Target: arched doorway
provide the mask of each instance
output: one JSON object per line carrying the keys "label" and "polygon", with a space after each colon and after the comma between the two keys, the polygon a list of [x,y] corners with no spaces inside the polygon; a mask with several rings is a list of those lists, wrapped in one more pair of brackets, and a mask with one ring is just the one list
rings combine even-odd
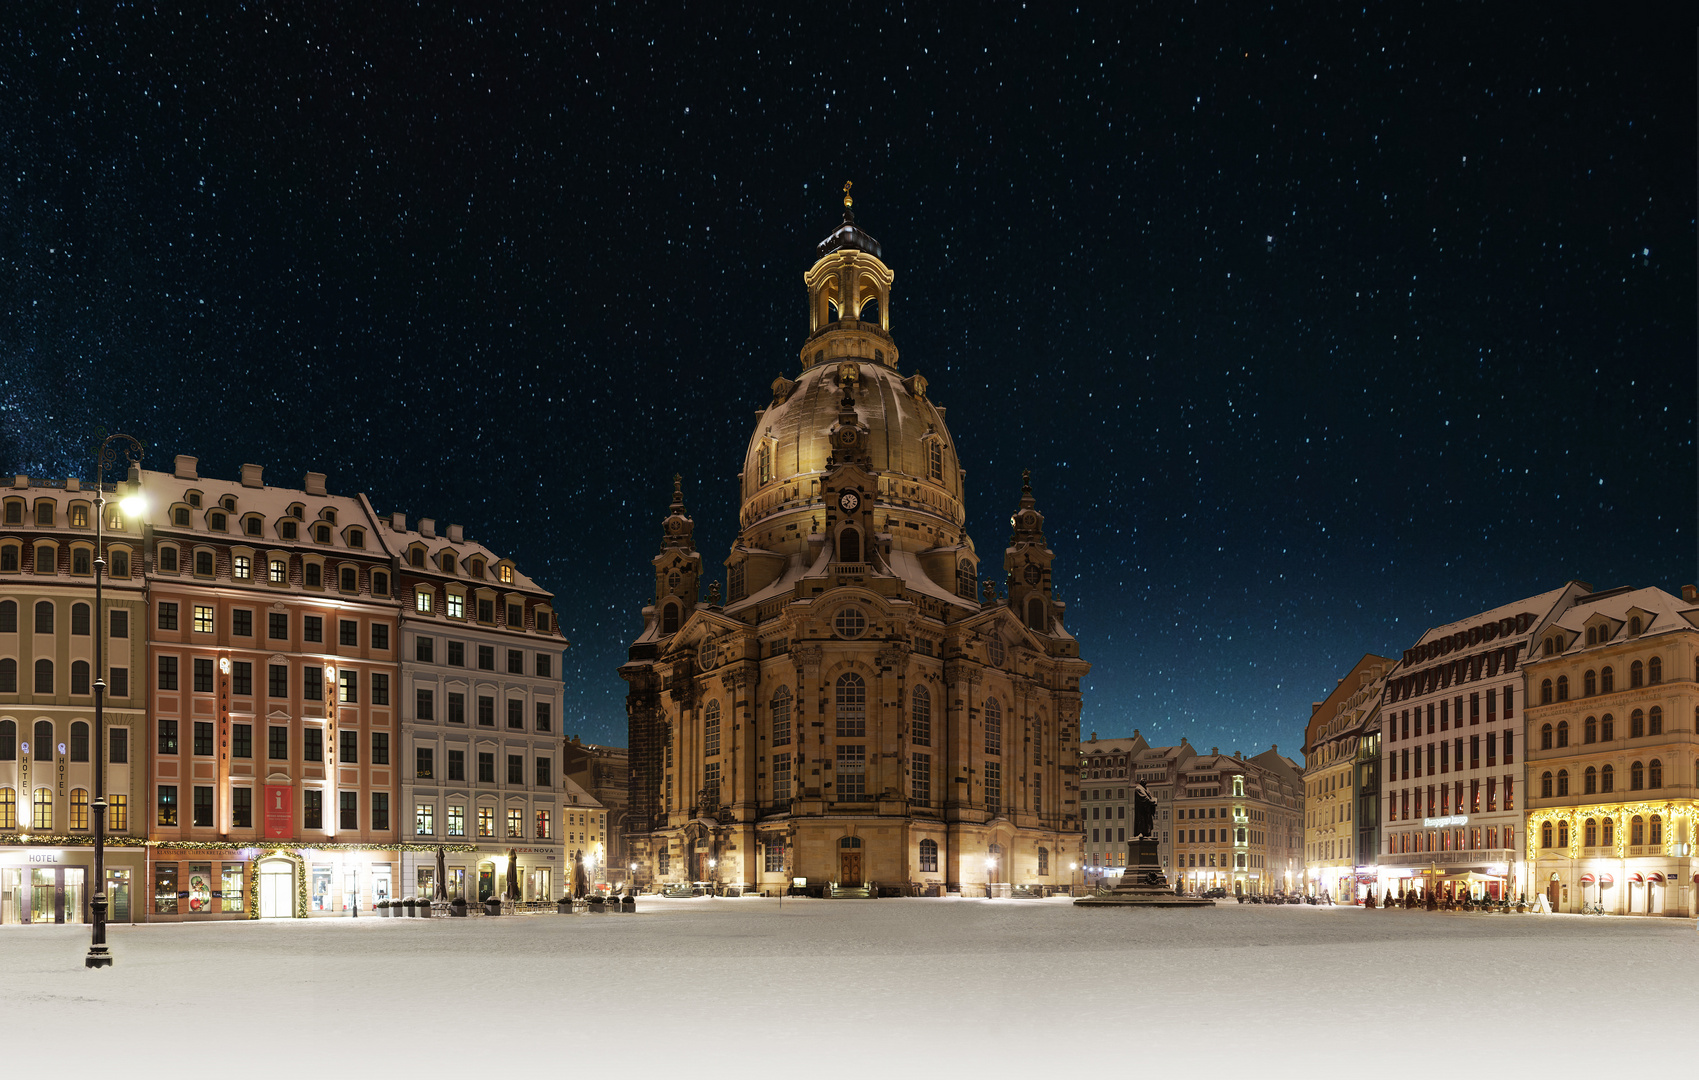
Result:
{"label": "arched doorway", "polygon": [[1547,896],[1551,911],[1555,912],[1559,910],[1562,888],[1558,875],[1554,872],[1551,876],[1547,891]]}
{"label": "arched doorway", "polygon": [[261,860],[258,867],[258,895],[259,917],[263,919],[290,918],[295,916],[296,883],[294,878],[295,866],[292,860],[280,856]]}
{"label": "arched doorway", "polygon": [[839,882],[846,885],[858,884],[863,880],[862,843],[860,837],[846,836],[841,838],[839,843],[840,859],[840,869]]}

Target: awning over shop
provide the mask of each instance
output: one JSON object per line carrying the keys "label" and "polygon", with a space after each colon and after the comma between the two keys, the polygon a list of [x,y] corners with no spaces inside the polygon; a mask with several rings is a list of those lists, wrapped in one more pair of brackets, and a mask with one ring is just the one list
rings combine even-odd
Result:
{"label": "awning over shop", "polygon": [[1634,872],[1627,876],[1627,880],[1631,883],[1644,883],[1644,878],[1642,874],[1638,872]]}
{"label": "awning over shop", "polygon": [[1580,881],[1582,885],[1591,885],[1595,883],[1596,879],[1594,874],[1590,873],[1586,873],[1581,876]]}
{"label": "awning over shop", "polygon": [[1665,875],[1660,872],[1653,872],[1646,875],[1649,882],[1661,884],[1665,882]]}
{"label": "awning over shop", "polygon": [[1599,873],[1599,883],[1601,887],[1610,887],[1614,886],[1614,877],[1608,873]]}

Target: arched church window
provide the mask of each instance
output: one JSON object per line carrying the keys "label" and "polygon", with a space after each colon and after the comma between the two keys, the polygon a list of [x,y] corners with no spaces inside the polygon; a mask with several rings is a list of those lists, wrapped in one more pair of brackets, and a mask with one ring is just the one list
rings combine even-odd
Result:
{"label": "arched church window", "polygon": [[935,840],[924,839],[919,842],[919,871],[925,873],[938,873],[938,845]]}
{"label": "arched church window", "polygon": [[718,756],[721,748],[720,726],[721,716],[721,706],[717,700],[707,704],[704,714],[704,756],[709,757]]}
{"label": "arched church window", "polygon": [[977,598],[978,590],[977,577],[972,563],[968,559],[963,559],[958,562],[957,573],[957,592],[959,596],[972,600]]}
{"label": "arched church window", "polygon": [[943,463],[942,440],[938,438],[928,439],[926,446],[928,466],[928,476],[932,479],[941,483],[943,479]]}
{"label": "arched church window", "polygon": [[775,691],[770,703],[771,717],[772,743],[775,747],[789,745],[791,738],[792,696],[788,687],[782,686]]}
{"label": "arched church window", "polygon": [[730,600],[735,601],[743,599],[746,593],[745,576],[745,564],[740,562],[732,565],[728,570],[728,592]]}
{"label": "arched church window", "polygon": [[679,609],[676,604],[669,602],[663,608],[661,629],[663,634],[673,634],[677,632],[679,625]]}
{"label": "arched church window", "polygon": [[764,441],[757,450],[757,469],[758,485],[766,485],[771,479],[771,447]]}
{"label": "arched church window", "polygon": [[923,685],[917,685],[910,691],[910,738],[914,746],[930,746],[932,710],[929,689]]}
{"label": "arched church window", "polygon": [[835,687],[836,735],[841,738],[863,738],[866,733],[866,686],[861,676],[852,672],[839,676]]}
{"label": "arched church window", "polygon": [[1027,603],[1027,612],[1026,623],[1032,629],[1041,631],[1047,629],[1043,601],[1038,597],[1030,597]]}
{"label": "arched church window", "polygon": [[846,528],[840,533],[839,546],[839,561],[847,563],[859,563],[861,559],[861,553],[860,532],[854,528]]}

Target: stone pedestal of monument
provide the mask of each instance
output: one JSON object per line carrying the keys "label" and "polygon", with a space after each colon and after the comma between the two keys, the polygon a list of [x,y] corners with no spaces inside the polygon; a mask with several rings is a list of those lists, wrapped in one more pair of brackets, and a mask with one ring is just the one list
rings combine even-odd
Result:
{"label": "stone pedestal of monument", "polygon": [[1157,841],[1152,837],[1135,838],[1128,843],[1128,865],[1118,885],[1111,889],[1075,899],[1075,906],[1116,906],[1181,908],[1214,906],[1214,900],[1176,895],[1166,879],[1160,865]]}

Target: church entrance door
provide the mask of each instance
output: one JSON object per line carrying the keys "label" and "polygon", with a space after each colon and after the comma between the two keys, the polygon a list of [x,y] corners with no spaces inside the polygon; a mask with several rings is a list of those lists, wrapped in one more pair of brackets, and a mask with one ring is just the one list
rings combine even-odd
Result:
{"label": "church entrance door", "polygon": [[860,850],[840,850],[840,882],[846,885],[859,884],[862,880],[862,859]]}

